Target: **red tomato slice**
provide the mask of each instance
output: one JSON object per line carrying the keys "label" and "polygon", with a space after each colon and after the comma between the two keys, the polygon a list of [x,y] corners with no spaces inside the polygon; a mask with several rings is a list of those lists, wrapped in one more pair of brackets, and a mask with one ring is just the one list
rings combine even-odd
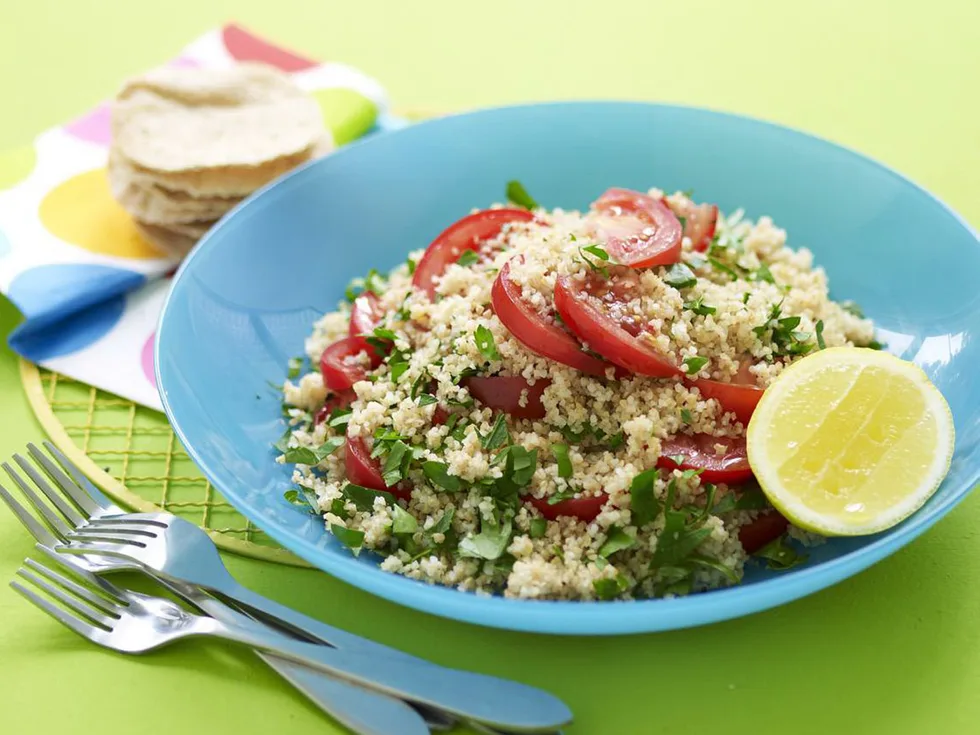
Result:
{"label": "red tomato slice", "polygon": [[[746,444],[744,438],[715,437],[705,434],[690,435],[679,434],[662,442],[661,455],[656,463],[658,467],[669,469],[688,469],[703,470],[700,476],[702,480],[713,483],[738,484],[751,479],[753,475],[747,459]],[[722,444],[726,446],[724,454],[716,454],[714,444]],[[671,457],[683,455],[686,459],[678,465]]]}
{"label": "red tomato slice", "polygon": [[[330,390],[341,392],[351,388],[353,384],[366,378],[367,371],[360,363],[352,362],[353,358],[365,351],[362,339],[349,337],[337,341],[328,346],[322,354],[320,365],[325,384]],[[377,367],[381,362],[382,358],[375,354],[373,350],[367,350],[372,368]]]}
{"label": "red tomato slice", "polygon": [[501,269],[492,287],[491,298],[495,314],[514,337],[532,352],[591,375],[603,376],[610,364],[583,351],[582,346],[576,338],[556,323],[550,314],[542,314],[524,299],[521,287],[510,278],[510,260]]}
{"label": "red tomato slice", "polygon": [[478,251],[485,242],[499,235],[504,225],[510,222],[526,222],[534,219],[534,215],[527,210],[506,208],[482,211],[466,216],[442,232],[428,247],[417,265],[413,278],[413,285],[427,293],[431,298],[435,292],[435,281],[449,265],[456,262],[463,251],[468,249]]}
{"label": "red tomato slice", "polygon": [[334,410],[346,408],[356,399],[356,395],[353,390],[349,389],[330,396],[314,417],[314,426],[319,425],[329,418],[330,415]]}
{"label": "red tomato slice", "polygon": [[621,264],[636,268],[673,264],[680,260],[682,229],[676,215],[661,201],[642,193],[626,189],[612,188],[605,192],[592,206],[598,214],[597,236],[604,241],[606,250],[612,259]]}
{"label": "red tomato slice", "polygon": [[733,412],[741,423],[747,426],[752,415],[765,390],[756,385],[756,377],[748,371],[751,363],[743,362],[732,382],[725,382],[703,379],[696,380],[691,383],[707,399],[716,399],[725,411]]}
{"label": "red tomato slice", "polygon": [[558,276],[555,289],[555,307],[569,329],[593,350],[612,362],[633,373],[654,377],[670,377],[683,374],[672,360],[657,350],[644,339],[642,328],[617,308],[624,300],[622,291],[618,291],[616,282],[594,276],[583,282],[564,276]]}
{"label": "red tomato slice", "polygon": [[755,520],[739,529],[739,539],[746,553],[751,554],[757,551],[770,542],[782,535],[789,526],[789,521],[776,511],[771,511],[759,515]]}
{"label": "red tomato slice", "polygon": [[[502,411],[518,419],[540,419],[545,417],[545,408],[541,399],[544,390],[550,385],[551,381],[546,379],[537,379],[533,387],[521,376],[505,376],[483,377],[474,376],[464,379],[461,383],[477,401],[496,411]],[[523,390],[527,390],[527,401],[525,406],[519,405]]]}
{"label": "red tomato slice", "polygon": [[547,498],[536,498],[528,496],[523,499],[532,505],[548,520],[555,520],[560,516],[573,516],[587,522],[594,520],[608,499],[608,495],[603,492],[596,496],[586,496],[562,500],[554,504],[549,504]]}
{"label": "red tomato slice", "polygon": [[384,317],[384,313],[380,305],[380,300],[376,294],[370,291],[365,291],[356,297],[352,305],[349,327],[349,337],[363,339],[362,335],[370,335],[376,327],[380,325]]}
{"label": "red tomato slice", "polygon": [[696,204],[692,203],[672,204],[664,198],[664,203],[679,217],[684,217],[683,235],[690,239],[695,250],[701,252],[706,251],[710,245],[715,233],[719,211],[717,206],[712,204]]}
{"label": "red tomato slice", "polygon": [[347,480],[352,483],[378,491],[386,491],[391,493],[397,498],[408,501],[411,497],[411,489],[404,481],[393,487],[389,487],[384,484],[381,465],[377,459],[370,456],[370,450],[362,437],[352,437],[348,435],[346,440],[345,457],[345,467]]}

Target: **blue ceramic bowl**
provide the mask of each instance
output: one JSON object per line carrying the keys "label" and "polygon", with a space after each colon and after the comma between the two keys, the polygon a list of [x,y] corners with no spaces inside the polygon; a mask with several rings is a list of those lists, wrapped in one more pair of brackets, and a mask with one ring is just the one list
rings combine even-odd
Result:
{"label": "blue ceramic bowl", "polygon": [[[980,479],[980,382],[975,375],[980,356],[980,251],[975,231],[937,199],[890,169],[837,145],[771,124],[704,110],[649,104],[586,102],[493,109],[432,121],[369,139],[302,168],[249,199],[212,231],[182,265],[164,310],[157,345],[158,382],[166,411],[183,445],[214,485],[247,517],[287,548],[328,573],[389,600],[449,618],[510,629],[563,634],[619,634],[693,626],[765,609],[819,590],[863,570],[916,538],[952,509]],[[835,299],[855,299],[877,323],[889,350],[922,366],[952,407],[958,438],[951,469],[940,489],[916,515],[886,533],[859,539],[836,539],[814,550],[808,564],[785,574],[752,571],[741,586],[680,599],[604,603],[523,601],[483,597],[417,582],[381,571],[367,554],[356,560],[326,533],[320,520],[284,501],[291,470],[275,463],[271,445],[283,431],[279,403],[267,384],[284,380],[288,358],[300,354],[314,318],[335,306],[350,278],[400,263],[408,250],[424,246],[447,225],[472,209],[502,200],[505,181],[517,178],[546,207],[584,208],[607,187],[694,189],[699,200],[715,202],[727,211],[743,206],[750,218],[768,214],[790,233],[790,245],[810,247],[829,275]]]}

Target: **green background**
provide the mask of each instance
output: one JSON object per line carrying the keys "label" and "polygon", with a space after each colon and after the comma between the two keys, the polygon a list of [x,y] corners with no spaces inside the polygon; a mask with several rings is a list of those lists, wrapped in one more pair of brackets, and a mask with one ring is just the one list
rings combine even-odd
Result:
{"label": "green background", "polygon": [[[756,0],[744,2],[524,2],[270,0],[64,3],[57,0],[3,3],[0,37],[0,149],[23,143],[43,128],[65,121],[112,93],[123,78],[169,58],[197,34],[230,19],[312,56],[353,64],[383,81],[398,107],[444,110],[517,101],[574,98],[626,98],[680,102],[745,113],[813,132],[864,152],[902,171],[944,199],[976,226],[980,224],[980,5],[974,0],[807,2]],[[976,733],[980,727],[980,561],[977,556],[980,495],[974,495],[916,543],[856,578],[780,609],[705,628],[664,634],[605,639],[575,639],[508,633],[453,623],[382,602],[322,574],[229,557],[231,570],[253,588],[338,625],[432,659],[545,686],[565,698],[578,716],[571,735],[670,733]],[[142,659],[108,653],[83,641],[32,609],[6,587],[0,589],[0,731],[14,733],[215,733],[335,733],[339,730],[247,653],[219,644],[187,644]],[[42,437],[18,384],[16,359],[5,347],[0,354],[0,455],[5,456]],[[6,511],[0,513],[0,578],[8,579],[32,545]],[[0,306],[0,330],[7,334],[19,317],[5,301]]]}

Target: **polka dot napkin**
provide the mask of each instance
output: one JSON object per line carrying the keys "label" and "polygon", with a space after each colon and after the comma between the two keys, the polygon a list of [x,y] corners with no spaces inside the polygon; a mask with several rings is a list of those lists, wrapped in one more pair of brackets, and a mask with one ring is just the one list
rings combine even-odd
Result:
{"label": "polka dot napkin", "polygon": [[[143,240],[129,217],[110,195],[105,169],[110,138],[109,106],[104,103],[82,118],[40,134],[31,146],[0,153],[0,290],[23,312],[24,320],[9,336],[9,345],[21,355],[44,366],[152,408],[161,409],[154,382],[153,359],[154,331],[176,262]],[[190,44],[172,64],[186,66],[219,67],[242,61],[262,61],[290,74],[297,85],[313,93],[324,109],[325,121],[339,144],[401,123],[388,115],[385,90],[376,81],[343,64],[314,62],[272,44],[233,24],[210,32]]]}

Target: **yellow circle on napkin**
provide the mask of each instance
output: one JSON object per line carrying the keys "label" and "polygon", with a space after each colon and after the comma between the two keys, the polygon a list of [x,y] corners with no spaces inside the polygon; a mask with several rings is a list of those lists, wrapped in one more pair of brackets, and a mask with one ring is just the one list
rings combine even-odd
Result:
{"label": "yellow circle on napkin", "polygon": [[36,153],[32,144],[0,153],[0,190],[12,187],[27,177],[32,171],[36,162]]}
{"label": "yellow circle on napkin", "polygon": [[105,169],[101,168],[80,174],[62,183],[47,194],[40,205],[39,216],[46,229],[57,237],[71,244],[89,251],[106,255],[137,259],[148,259],[165,257],[161,252],[141,237],[131,218],[111,196]]}

